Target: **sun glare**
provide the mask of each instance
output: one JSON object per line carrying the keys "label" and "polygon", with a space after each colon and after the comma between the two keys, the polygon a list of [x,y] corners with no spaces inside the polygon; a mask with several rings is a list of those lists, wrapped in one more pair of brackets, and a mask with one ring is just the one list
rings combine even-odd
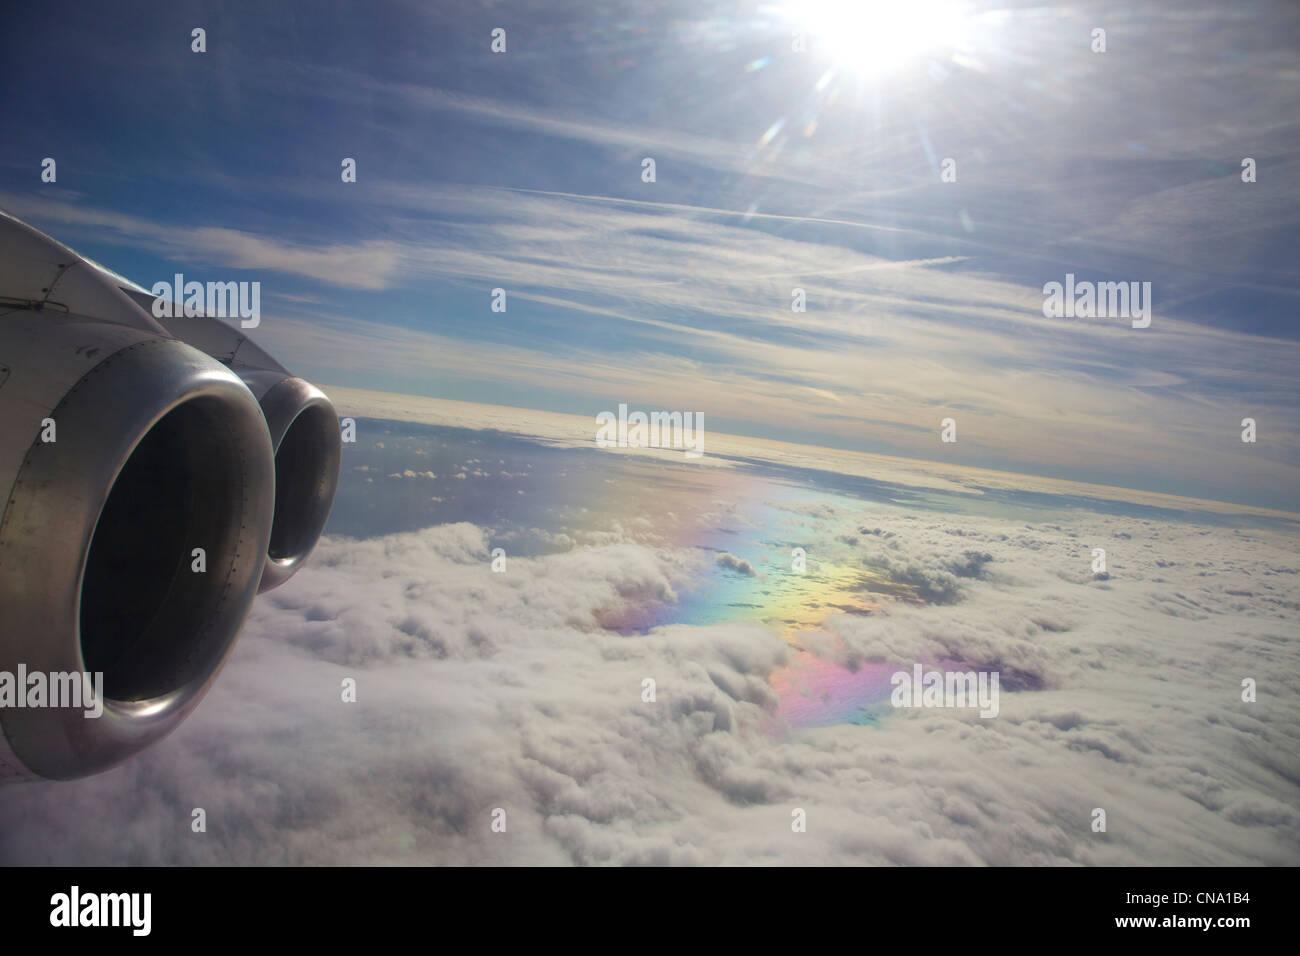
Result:
{"label": "sun glare", "polygon": [[962,9],[953,0],[792,0],[782,8],[783,15],[795,31],[806,33],[809,50],[827,57],[834,66],[862,75],[879,75],[961,45]]}

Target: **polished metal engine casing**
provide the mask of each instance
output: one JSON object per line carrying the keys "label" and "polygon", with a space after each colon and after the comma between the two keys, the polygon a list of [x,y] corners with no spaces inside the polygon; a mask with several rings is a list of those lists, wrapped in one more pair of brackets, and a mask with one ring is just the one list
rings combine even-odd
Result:
{"label": "polished metal engine casing", "polygon": [[283,584],[302,566],[324,527],[337,485],[341,446],[334,407],[320,390],[291,374],[238,330],[205,315],[158,321],[148,310],[148,293],[9,215],[0,212],[0,607],[0,673],[104,673],[102,716],[67,707],[0,706],[0,781],[73,778],[99,772],[139,752],[177,727],[213,685],[258,592]]}

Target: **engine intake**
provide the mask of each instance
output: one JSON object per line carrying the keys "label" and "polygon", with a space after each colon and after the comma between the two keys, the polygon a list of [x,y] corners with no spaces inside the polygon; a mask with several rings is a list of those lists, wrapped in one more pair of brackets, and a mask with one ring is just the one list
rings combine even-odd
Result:
{"label": "engine intake", "polygon": [[[57,426],[56,441],[33,440],[20,465],[0,525],[0,606],[5,610],[0,670],[54,673],[103,672],[103,715],[95,719],[68,707],[0,708],[0,722],[13,755],[30,775],[63,780],[98,772],[144,749],[179,725],[207,691],[231,650],[261,581],[272,525],[276,481],[270,435],[257,401],[233,371],[186,343],[142,334],[120,348],[121,326],[62,326],[50,317],[39,340],[51,353],[108,353],[71,386],[48,415]],[[25,366],[60,365],[27,351]],[[201,571],[194,549],[204,550]]]}

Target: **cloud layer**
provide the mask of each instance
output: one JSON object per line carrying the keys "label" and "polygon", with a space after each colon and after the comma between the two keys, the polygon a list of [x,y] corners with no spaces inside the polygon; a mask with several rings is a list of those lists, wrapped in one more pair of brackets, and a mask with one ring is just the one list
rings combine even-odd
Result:
{"label": "cloud layer", "polygon": [[[848,666],[951,659],[1002,671],[1005,686],[997,719],[957,710],[898,711],[869,726],[784,727],[774,720],[773,670],[795,665],[793,648],[761,623],[671,624],[619,635],[603,626],[648,608],[671,607],[715,556],[697,549],[654,546],[629,533],[535,559],[511,558],[504,574],[492,573],[485,529],[458,523],[368,540],[327,539],[296,579],[258,602],[234,658],[199,712],[162,745],[100,778],[7,789],[0,815],[0,858],[7,862],[111,863],[774,864],[1296,864],[1300,859],[1297,792],[1300,680],[1293,620],[1300,596],[1294,550],[1278,535],[1074,513],[1057,525],[834,506],[792,510],[792,527],[817,560],[886,572],[896,591],[872,614],[835,614],[800,638],[805,650]],[[1107,549],[1109,579],[1092,572],[1093,547]],[[194,807],[207,811],[208,833],[189,832]],[[1239,699],[1246,676],[1259,682],[1256,704]],[[344,677],[357,679],[357,703],[340,701]],[[1107,833],[1089,829],[1096,807],[1107,810]],[[807,813],[807,833],[790,830],[795,808]],[[495,808],[506,810],[506,833],[490,830]],[[643,700],[644,680],[654,680],[655,702]]]}

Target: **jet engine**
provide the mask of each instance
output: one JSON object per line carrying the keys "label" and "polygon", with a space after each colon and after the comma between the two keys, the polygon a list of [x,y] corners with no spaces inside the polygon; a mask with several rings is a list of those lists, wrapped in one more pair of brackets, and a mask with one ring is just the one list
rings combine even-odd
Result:
{"label": "jet engine", "polygon": [[337,486],[341,448],[335,408],[320,390],[289,373],[238,329],[208,314],[156,319],[149,292],[0,211],[0,621],[0,780],[69,779],[106,770],[167,735],[197,706],[230,654],[256,593],[282,584],[302,566],[324,528]]}

